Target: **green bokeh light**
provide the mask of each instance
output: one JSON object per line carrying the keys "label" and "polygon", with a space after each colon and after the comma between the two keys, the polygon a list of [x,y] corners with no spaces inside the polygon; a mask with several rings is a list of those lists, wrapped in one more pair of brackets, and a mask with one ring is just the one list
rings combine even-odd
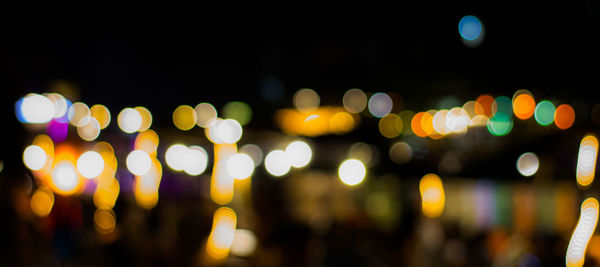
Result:
{"label": "green bokeh light", "polygon": [[233,119],[239,122],[243,126],[250,122],[253,114],[252,110],[249,105],[243,102],[239,101],[234,101],[226,103],[223,109],[223,114],[224,118],[229,119]]}
{"label": "green bokeh light", "polygon": [[493,108],[496,114],[497,113],[503,113],[509,116],[512,116],[513,112],[512,103],[511,99],[505,96],[500,96],[495,99],[495,102]]}
{"label": "green bokeh light", "polygon": [[535,109],[534,117],[535,119],[540,125],[545,126],[552,124],[554,120],[555,107],[553,103],[547,100],[542,100],[544,101],[539,102]]}
{"label": "green bokeh light", "polygon": [[494,117],[489,120],[487,126],[489,132],[493,135],[498,136],[502,136],[508,134],[512,129],[513,125],[513,121],[511,116],[504,113],[499,112],[497,113],[496,113]]}

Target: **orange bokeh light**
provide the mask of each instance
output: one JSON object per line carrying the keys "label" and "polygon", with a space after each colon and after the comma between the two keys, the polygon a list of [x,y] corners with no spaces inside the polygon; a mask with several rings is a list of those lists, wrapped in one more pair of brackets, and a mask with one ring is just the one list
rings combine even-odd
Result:
{"label": "orange bokeh light", "polygon": [[426,137],[427,135],[427,133],[423,130],[421,122],[424,114],[427,114],[424,112],[420,112],[416,114],[415,115],[411,121],[411,127],[414,134],[420,137]]}
{"label": "orange bokeh light", "polygon": [[484,115],[488,117],[492,116],[492,106],[494,101],[495,101],[493,97],[489,95],[485,94],[483,94],[476,99],[476,103],[480,105],[475,105],[475,113],[478,115]]}
{"label": "orange bokeh light", "polygon": [[522,120],[524,120],[530,118],[534,113],[536,104],[535,101],[531,95],[525,94],[521,94],[517,96],[513,102],[513,110],[516,117]]}
{"label": "orange bokeh light", "polygon": [[569,105],[567,104],[562,104],[557,107],[555,111],[554,117],[554,121],[557,127],[560,129],[564,130],[570,128],[573,124],[575,120],[575,112],[573,108]]}

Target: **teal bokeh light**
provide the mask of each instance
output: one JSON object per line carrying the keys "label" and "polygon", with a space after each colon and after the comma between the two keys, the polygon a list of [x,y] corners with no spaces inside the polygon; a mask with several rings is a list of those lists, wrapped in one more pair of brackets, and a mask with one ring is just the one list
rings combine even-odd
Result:
{"label": "teal bokeh light", "polygon": [[554,120],[554,114],[556,109],[553,103],[547,100],[542,100],[544,101],[539,102],[536,107],[535,109],[534,116],[535,119],[540,125],[545,126],[552,124]]}

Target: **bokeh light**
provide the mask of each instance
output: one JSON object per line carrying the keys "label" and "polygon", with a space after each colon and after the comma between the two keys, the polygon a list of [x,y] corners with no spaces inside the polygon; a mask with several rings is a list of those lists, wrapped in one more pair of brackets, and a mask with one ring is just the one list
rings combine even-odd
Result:
{"label": "bokeh light", "polygon": [[346,112],[342,111],[343,112],[338,112],[333,115],[329,121],[329,127],[332,133],[340,135],[345,134],[353,130],[355,126],[355,121],[352,115]]}
{"label": "bokeh light", "polygon": [[445,194],[441,179],[438,175],[429,173],[422,177],[419,183],[419,190],[421,195],[422,203],[422,210],[424,215],[430,218],[435,218],[441,215],[444,209],[445,205]]}
{"label": "bokeh light", "polygon": [[237,179],[243,179],[247,178],[251,176],[254,170],[254,163],[251,157],[245,154],[241,153],[237,153],[229,158],[227,162],[227,170],[231,176]]}
{"label": "bokeh light", "polygon": [[578,185],[585,187],[589,186],[593,182],[595,175],[595,170],[597,158],[598,150],[598,142],[597,138],[591,135],[586,135],[582,140],[580,144],[577,163],[576,176]]}
{"label": "bokeh light", "polygon": [[311,89],[305,88],[299,90],[294,94],[293,99],[293,103],[295,108],[300,111],[305,113],[314,111],[319,107],[320,103],[320,98],[316,91]]}
{"label": "bokeh light", "polygon": [[239,149],[239,152],[242,153],[249,155],[254,163],[255,167],[260,165],[262,163],[263,157],[263,152],[261,148],[257,145],[253,144],[246,144]]}
{"label": "bokeh light", "polygon": [[413,151],[411,146],[408,143],[404,142],[398,142],[396,143],[390,147],[389,154],[390,159],[394,162],[400,164],[404,164],[408,162],[412,159],[413,155]]}
{"label": "bokeh light", "polygon": [[517,96],[516,96],[513,101],[513,111],[515,116],[520,119],[523,120],[530,118],[534,113],[536,105],[534,99],[531,95],[527,94],[521,94]]}
{"label": "bokeh light", "polygon": [[223,117],[227,119],[233,119],[239,122],[243,126],[247,124],[251,121],[253,113],[251,107],[247,103],[240,101],[233,101],[226,103],[223,107]]}
{"label": "bokeh light", "polygon": [[374,117],[381,118],[390,113],[393,107],[393,102],[391,98],[388,94],[379,92],[381,93],[376,93],[371,96],[368,102],[368,107],[369,111]]}
{"label": "bokeh light", "polygon": [[75,167],[72,162],[66,161],[61,161],[56,164],[53,171],[52,176],[52,180],[53,184],[58,191],[58,193],[65,195],[70,195],[76,191],[80,182]]}
{"label": "bokeh light", "polygon": [[96,139],[100,134],[101,125],[100,124],[95,117],[91,117],[87,119],[88,121],[85,125],[78,127],[77,128],[77,132],[80,137],[81,138],[86,141],[92,141]]}
{"label": "bokeh light", "polygon": [[251,255],[255,251],[257,244],[257,238],[253,232],[249,230],[243,229],[237,229],[235,232],[233,241],[230,249],[232,254],[237,256],[244,257]]}
{"label": "bokeh light", "polygon": [[134,149],[137,150],[142,150],[149,154],[151,156],[156,156],[159,143],[159,138],[155,131],[151,130],[148,130],[141,132],[136,136],[134,144]]}
{"label": "bokeh light", "polygon": [[133,133],[139,130],[139,129],[142,124],[142,118],[138,111],[132,108],[124,108],[119,114],[117,118],[117,122],[119,127],[123,132],[128,133]]}
{"label": "bokeh light", "polygon": [[127,155],[126,161],[126,165],[128,170],[132,173],[136,175],[143,175],[147,173],[150,169],[152,165],[151,159],[149,155],[145,151],[139,150],[134,150]]}
{"label": "bokeh light", "polygon": [[539,167],[539,160],[536,154],[535,154],[531,152],[528,152],[523,154],[518,157],[516,165],[518,172],[522,175],[527,177],[530,176],[534,175],[537,171]]}
{"label": "bokeh light", "polygon": [[595,230],[597,224],[599,212],[599,204],[596,198],[591,197],[582,202],[579,220],[574,230],[569,243],[566,254],[566,266],[570,267],[579,266],[583,266],[585,258],[585,253],[589,242]]}
{"label": "bokeh light", "polygon": [[367,100],[367,95],[360,89],[355,88],[347,91],[345,93],[343,97],[343,105],[346,110],[351,113],[360,113],[366,108],[368,99]]}
{"label": "bokeh light", "polygon": [[220,140],[224,143],[231,144],[235,143],[240,140],[241,136],[242,136],[243,130],[239,122],[235,120],[231,119],[226,119],[218,123],[216,130],[216,134],[219,140]]}
{"label": "bokeh light", "polygon": [[436,111],[432,118],[432,121],[431,121],[433,129],[436,134],[445,135],[450,133],[450,129],[448,129],[446,119],[448,114],[448,110],[442,110]]}
{"label": "bokeh light", "polygon": [[212,228],[209,235],[206,246],[206,251],[208,256],[214,259],[221,259],[226,258],[234,241],[235,232],[237,221],[237,215],[233,210],[227,207],[220,207],[214,214]]}
{"label": "bokeh light", "polygon": [[265,158],[264,165],[265,163],[265,168],[269,174],[278,177],[282,176],[286,174],[290,171],[291,165],[290,160],[287,154],[282,150],[274,150],[269,152]]}
{"label": "bokeh light", "polygon": [[338,175],[341,181],[345,184],[351,186],[355,186],[361,183],[364,179],[366,175],[366,168],[364,164],[360,161],[356,159],[348,159],[341,163],[338,169]]}
{"label": "bokeh light", "polygon": [[416,114],[412,111],[408,110],[403,110],[405,111],[402,111],[398,114],[401,119],[402,119],[403,125],[403,129],[402,134],[405,135],[409,135],[413,134],[412,129],[412,120],[415,115]]}
{"label": "bokeh light", "polygon": [[484,34],[484,28],[480,20],[476,16],[468,15],[462,18],[459,22],[458,28],[460,36],[461,36],[465,44],[472,47],[476,46],[480,44],[483,38]]}
{"label": "bokeh light", "polygon": [[208,162],[208,155],[204,148],[197,146],[190,146],[187,151],[187,156],[183,157],[184,162],[183,171],[189,175],[196,176],[202,174],[206,170]]}
{"label": "bokeh light", "polygon": [[539,102],[536,107],[535,109],[534,116],[535,119],[540,125],[545,126],[552,124],[554,120],[555,107],[553,103],[547,100],[542,100],[544,101]]}
{"label": "bokeh light", "polygon": [[554,115],[554,122],[556,126],[560,129],[564,130],[570,128],[573,124],[575,120],[575,113],[574,108],[567,104],[560,104],[556,109]]}
{"label": "bokeh light", "polygon": [[209,103],[199,103],[194,109],[197,117],[197,121],[196,123],[199,127],[206,128],[210,127],[216,120],[217,118],[217,112],[213,105]]}
{"label": "bokeh light", "polygon": [[68,110],[68,116],[69,122],[73,125],[77,127],[81,127],[87,124],[89,121],[92,115],[90,110],[88,106],[84,103],[80,102],[76,102],[71,105]]}
{"label": "bokeh light", "polygon": [[34,145],[30,145],[24,150],[23,157],[23,161],[26,167],[30,169],[31,170],[38,170],[42,169],[45,165],[48,158],[45,151],[40,146]]}
{"label": "bokeh light", "polygon": [[499,113],[503,113],[509,116],[509,117],[513,115],[513,108],[512,104],[511,99],[505,96],[500,96],[496,98],[492,104],[492,114],[494,115]]}
{"label": "bokeh light", "polygon": [[446,127],[450,132],[455,133],[463,133],[467,131],[470,121],[468,113],[462,108],[455,107],[449,110],[446,116]]}
{"label": "bokeh light", "polygon": [[497,113],[492,118],[488,120],[487,125],[488,131],[493,135],[498,136],[502,136],[507,135],[511,131],[513,126],[513,122],[512,117],[504,113]]}
{"label": "bokeh light", "polygon": [[427,135],[427,133],[423,130],[422,123],[422,119],[425,114],[428,114],[425,112],[420,112],[416,114],[415,114],[412,119],[411,122],[411,126],[412,132],[416,135],[420,137],[426,137]]}
{"label": "bokeh light", "polygon": [[140,115],[141,119],[141,123],[139,129],[138,127],[137,131],[142,132],[147,130],[151,127],[153,120],[152,116],[150,112],[147,108],[139,106],[134,108]]}
{"label": "bokeh light", "polygon": [[114,231],[116,224],[116,216],[112,209],[100,208],[94,212],[94,224],[95,228],[99,233],[104,234],[108,234]]}
{"label": "bokeh light", "polygon": [[289,162],[292,167],[301,168],[309,164],[312,158],[312,151],[309,145],[302,141],[294,141],[287,146],[285,150]]}
{"label": "bokeh light", "polygon": [[32,93],[25,96],[23,100],[20,105],[21,115],[25,122],[32,123],[45,123],[49,121],[54,117],[55,113],[55,106],[53,102],[45,96],[37,94]]}
{"label": "bokeh light", "polygon": [[492,107],[493,103],[495,100],[492,96],[485,94],[479,96],[476,100],[475,109],[475,113],[478,115],[484,115],[488,117],[492,117]]}
{"label": "bokeh light", "polygon": [[192,129],[196,125],[197,119],[196,111],[190,106],[186,105],[180,105],[174,110],[172,117],[174,125],[179,129],[185,131]]}
{"label": "bokeh light", "polygon": [[70,105],[70,102],[64,98],[61,94],[55,93],[50,93],[48,94],[44,94],[48,99],[52,101],[55,107],[54,112],[54,118],[60,118],[67,114],[67,111]]}
{"label": "bokeh light", "polygon": [[87,151],[80,156],[77,161],[77,169],[82,176],[89,179],[97,177],[103,171],[104,167],[104,161],[102,157],[98,152],[94,151]]}
{"label": "bokeh light", "polygon": [[390,113],[379,120],[379,131],[384,137],[389,138],[394,138],[398,136],[402,133],[403,127],[403,122],[401,118],[396,114]]}
{"label": "bokeh light", "polygon": [[169,147],[165,153],[165,157],[167,165],[172,169],[176,171],[183,171],[186,165],[185,163],[187,159],[186,159],[188,152],[188,148],[185,146],[181,144],[174,144]]}
{"label": "bokeh light", "polygon": [[44,188],[38,188],[33,194],[30,201],[30,207],[32,211],[36,216],[40,217],[44,217],[48,216],[52,209],[54,204],[54,195],[50,189]]}
{"label": "bokeh light", "polygon": [[109,124],[111,120],[111,117],[110,112],[106,106],[98,104],[97,104],[95,105],[94,105],[90,108],[91,116],[96,119],[99,124],[100,128],[101,129],[105,129]]}

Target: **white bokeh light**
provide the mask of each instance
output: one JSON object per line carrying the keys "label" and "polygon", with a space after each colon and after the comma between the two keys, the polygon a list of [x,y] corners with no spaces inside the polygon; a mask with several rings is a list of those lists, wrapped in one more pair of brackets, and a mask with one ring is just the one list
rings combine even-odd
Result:
{"label": "white bokeh light", "polygon": [[37,94],[29,94],[25,96],[21,105],[21,113],[26,121],[30,123],[45,123],[49,121],[54,117],[55,111],[55,106],[53,102],[45,96]]}
{"label": "white bokeh light", "polygon": [[297,168],[300,168],[308,165],[312,158],[312,151],[309,145],[302,141],[294,141],[287,146],[285,150],[290,162],[290,165]]}
{"label": "white bokeh light", "polygon": [[132,108],[124,108],[119,114],[117,120],[119,126],[122,131],[126,133],[131,133],[135,132],[139,130],[142,124],[142,118],[139,112]]}
{"label": "white bokeh light", "polygon": [[529,152],[523,154],[518,158],[517,163],[517,169],[520,174],[524,176],[530,176],[534,175],[537,171],[539,167],[539,160],[537,156],[533,153]]}
{"label": "white bokeh light", "polygon": [[257,243],[257,239],[255,235],[252,231],[244,229],[237,229],[235,232],[233,242],[230,249],[232,254],[243,257],[251,255],[255,250]]}
{"label": "white bokeh light", "polygon": [[45,151],[40,147],[36,145],[29,145],[24,151],[23,155],[23,159],[25,166],[31,170],[39,170],[43,168],[46,163],[47,159],[47,156]]}
{"label": "white bokeh light", "polygon": [[347,185],[354,186],[360,184],[364,179],[366,175],[366,169],[363,163],[356,159],[348,159],[341,164],[338,170],[339,177],[343,183]]}
{"label": "white bokeh light", "polygon": [[377,118],[381,118],[390,113],[393,107],[393,102],[391,98],[388,94],[384,93],[374,93],[370,98],[368,102],[368,109],[371,114]]}
{"label": "white bokeh light", "polygon": [[190,175],[194,176],[199,175],[205,171],[207,166],[208,160],[208,156],[206,151],[202,147],[198,146],[191,146],[183,153],[186,153],[184,158],[177,158],[184,161],[183,168],[184,172]]}
{"label": "white bokeh light", "polygon": [[145,151],[139,150],[135,150],[130,152],[126,159],[127,169],[132,173],[139,176],[148,173],[152,165],[151,159],[149,155]]}
{"label": "white bokeh light", "polygon": [[172,169],[176,171],[180,171],[184,170],[188,149],[186,146],[180,144],[176,144],[171,146],[167,149],[167,150],[165,154],[166,161],[168,166]]}
{"label": "white bokeh light", "polygon": [[56,165],[52,174],[52,179],[55,186],[59,189],[65,191],[70,191],[76,188],[78,183],[78,179],[77,174],[73,165],[73,164],[67,161],[63,161]]}
{"label": "white bokeh light", "polygon": [[89,179],[97,177],[103,171],[104,167],[104,161],[101,155],[94,151],[87,151],[80,156],[77,161],[77,169],[82,176]]}
{"label": "white bokeh light", "polygon": [[274,176],[282,176],[288,173],[291,167],[290,162],[287,155],[284,151],[280,150],[272,150],[265,158],[265,162],[264,162],[267,172]]}
{"label": "white bokeh light", "polygon": [[243,179],[247,178],[251,176],[254,170],[254,163],[252,159],[248,154],[238,153],[229,158],[227,162],[227,170],[229,174],[233,177],[237,179]]}
{"label": "white bokeh light", "polygon": [[225,143],[231,144],[237,142],[241,138],[243,130],[240,124],[235,120],[231,119],[227,119],[222,121],[217,125],[216,130],[216,134],[219,140]]}

